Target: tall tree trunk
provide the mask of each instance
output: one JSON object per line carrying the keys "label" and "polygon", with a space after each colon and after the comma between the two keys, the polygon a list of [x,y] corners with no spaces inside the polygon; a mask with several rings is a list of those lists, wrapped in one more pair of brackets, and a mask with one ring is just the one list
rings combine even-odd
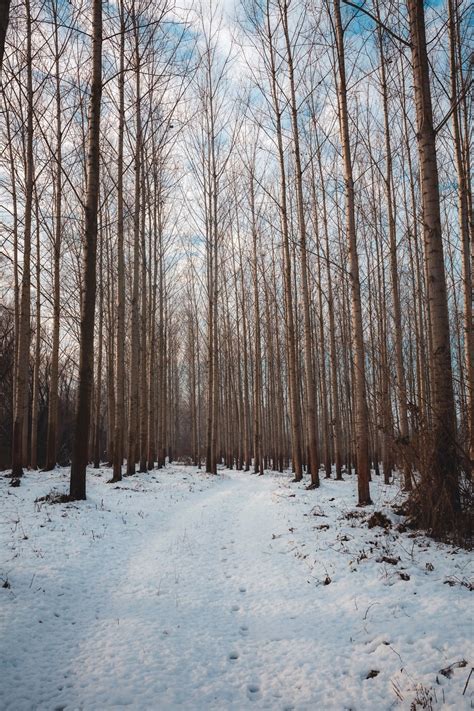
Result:
{"label": "tall tree trunk", "polygon": [[36,208],[36,296],[35,318],[36,322],[35,333],[35,351],[33,375],[33,389],[32,404],[31,427],[31,438],[30,465],[33,470],[37,469],[38,457],[38,419],[40,376],[41,334],[41,286],[40,277],[41,253],[40,226],[38,204],[38,195],[35,196]]}
{"label": "tall tree trunk", "polygon": [[34,181],[33,152],[33,89],[32,66],[32,24],[30,2],[26,0],[25,6],[26,10],[27,33],[26,42],[26,74],[27,115],[26,136],[24,234],[23,257],[23,269],[21,283],[20,312],[18,322],[18,347],[15,389],[15,404],[13,426],[12,465],[12,478],[22,477],[23,467],[28,464],[24,459],[24,450],[23,441],[25,434],[24,429],[27,422],[28,410],[29,359],[30,351],[30,313],[31,299],[30,292],[32,209]]}
{"label": "tall tree trunk", "polygon": [[0,7],[0,73],[2,68],[3,62],[6,34],[9,22],[9,15],[11,0],[2,0]]}
{"label": "tall tree trunk", "polygon": [[112,250],[110,229],[108,229],[107,234],[106,255],[107,253],[107,287],[106,291],[107,311],[107,337],[106,344],[107,368],[107,466],[113,467],[114,455],[115,413],[115,390],[114,373],[115,351],[116,342],[115,339],[115,328],[116,320],[114,307],[115,279],[112,275],[114,274],[112,263]]}
{"label": "tall tree trunk", "polygon": [[165,452],[164,454],[165,440],[163,434],[164,427],[163,423],[163,419],[165,415],[165,394],[166,390],[165,369],[165,340],[164,317],[164,272],[163,259],[164,261],[162,235],[160,231],[159,236],[159,288],[158,311],[158,397],[159,399],[157,407],[157,463],[158,469],[162,468],[165,464]]}
{"label": "tall tree trunk", "polygon": [[239,256],[241,299],[242,327],[243,359],[243,433],[244,441],[243,445],[244,471],[249,471],[250,467],[250,434],[249,371],[248,344],[248,331],[246,301],[246,293],[244,278],[243,252],[241,241],[241,236],[237,219],[237,235]]}
{"label": "tall tree trunk", "polygon": [[[400,435],[398,439],[398,450],[402,458],[404,474],[404,487],[407,492],[412,489],[411,468],[406,454],[409,442],[409,433],[405,368],[403,354],[403,340],[399,285],[399,270],[397,252],[397,243],[393,181],[392,153],[390,133],[390,123],[388,103],[388,92],[386,72],[386,62],[384,53],[381,27],[378,25],[377,29],[381,66],[381,79],[385,142],[386,158],[386,168],[385,181],[390,247],[390,266],[393,306],[394,335],[396,362],[397,384],[397,393],[400,421]],[[380,20],[378,2],[376,2],[376,12]]]}
{"label": "tall tree trunk", "polygon": [[263,475],[264,471],[262,447],[261,416],[261,408],[260,404],[261,400],[262,379],[261,358],[261,337],[259,296],[258,279],[258,254],[257,249],[258,239],[255,206],[255,188],[253,171],[251,171],[250,178],[250,203],[253,256],[252,265],[254,308],[254,326],[255,330],[254,341],[254,395],[253,399],[254,415],[253,447],[254,453],[254,472]]}
{"label": "tall tree trunk", "polygon": [[288,364],[288,380],[290,407],[290,417],[292,452],[292,464],[296,481],[301,481],[303,474],[303,468],[301,446],[300,415],[300,400],[298,387],[296,354],[292,275],[289,239],[289,218],[287,200],[287,185],[283,139],[282,112],[278,92],[277,72],[275,56],[276,52],[273,42],[273,32],[271,24],[271,13],[269,0],[267,0],[266,5],[267,40],[269,45],[269,58],[270,86],[275,119],[275,125],[278,155],[280,187],[280,219],[282,234],[283,268],[287,358]]}
{"label": "tall tree trunk", "polygon": [[458,105],[458,71],[456,53],[457,34],[456,29],[457,12],[455,8],[458,0],[448,0],[448,18],[450,63],[451,105],[456,168],[458,180],[458,217],[462,246],[463,262],[464,329],[464,341],[467,387],[467,420],[468,434],[467,451],[469,459],[470,474],[474,473],[474,345],[472,273],[474,241],[473,226],[470,222],[470,198],[467,173],[463,153]]}
{"label": "tall tree trunk", "polygon": [[449,318],[440,213],[440,204],[437,159],[430,87],[423,0],[408,0],[415,102],[416,106],[417,133],[422,199],[428,302],[430,306],[432,347],[430,357],[433,392],[433,430],[432,455],[425,468],[423,492],[420,497],[420,522],[437,533],[455,527],[460,505],[458,460],[456,448],[456,428],[451,360]]}
{"label": "tall tree trunk", "polygon": [[60,59],[58,29],[57,3],[53,3],[53,10],[55,59],[55,84],[56,94],[55,98],[56,142],[55,200],[54,236],[53,251],[53,335],[51,361],[51,372],[49,388],[48,415],[47,447],[45,471],[53,470],[57,462],[58,389],[59,371],[59,351],[61,292],[60,261],[61,251],[62,225],[62,124],[60,74]]}
{"label": "tall tree trunk", "polygon": [[140,53],[139,42],[139,21],[135,10],[134,21],[135,45],[135,91],[136,113],[136,133],[134,157],[135,185],[135,198],[133,212],[133,278],[131,312],[130,333],[131,360],[128,434],[127,467],[127,475],[133,475],[136,470],[136,465],[139,423],[139,381],[140,351],[139,288],[140,273],[139,266],[140,245],[141,199],[141,170],[142,144],[141,111]]}
{"label": "tall tree trunk", "polygon": [[312,334],[310,312],[310,298],[308,278],[307,236],[306,221],[304,208],[303,179],[298,120],[298,113],[295,84],[293,56],[289,33],[288,18],[288,0],[279,0],[281,16],[285,40],[290,90],[290,107],[295,168],[296,203],[301,265],[301,278],[303,298],[304,348],[305,415],[305,422],[308,458],[307,467],[311,476],[311,487],[316,488],[320,486],[319,473],[319,457],[317,439],[317,424],[315,379],[313,369],[313,359]]}
{"label": "tall tree trunk", "polygon": [[140,328],[141,332],[140,343],[140,382],[139,386],[140,398],[139,425],[139,436],[140,440],[139,444],[140,452],[139,471],[143,473],[147,472],[147,438],[149,409],[147,383],[147,343],[149,339],[147,332],[148,321],[147,314],[148,309],[147,304],[147,269],[146,250],[145,227],[145,213],[146,205],[144,169],[142,164],[141,184],[142,202],[142,209],[141,232],[140,240],[141,244],[141,311]]}
{"label": "tall tree trunk", "polygon": [[124,449],[125,411],[125,271],[124,248],[123,171],[124,129],[125,115],[124,98],[124,65],[125,43],[125,26],[123,0],[120,0],[119,6],[120,20],[120,43],[118,84],[119,98],[117,161],[117,294],[116,359],[115,374],[116,378],[115,395],[115,421],[114,444],[113,472],[112,483],[122,480],[122,468]]}
{"label": "tall tree trunk", "polygon": [[157,363],[156,352],[156,332],[157,288],[158,268],[159,264],[158,255],[159,234],[161,233],[161,207],[159,207],[160,196],[158,171],[156,169],[154,175],[152,218],[152,222],[150,226],[152,250],[152,257],[150,245],[150,254],[152,274],[149,297],[150,301],[150,325],[151,331],[150,338],[148,382],[148,395],[149,411],[147,441],[147,467],[150,471],[154,469],[157,452],[156,431],[156,417],[157,413],[156,402],[157,385],[156,368]]}
{"label": "tall tree trunk", "polygon": [[[13,251],[13,274],[14,324],[12,380],[13,384],[12,391],[12,412],[15,413],[16,404],[16,392],[18,357],[19,323],[20,319],[20,298],[19,281],[18,258],[18,231],[19,224],[17,190],[17,172],[14,157],[11,127],[11,111],[4,100],[7,138],[7,142],[9,150],[9,160],[11,187],[12,215]],[[4,93],[2,98],[6,99]]]}
{"label": "tall tree trunk", "polygon": [[[103,349],[103,236],[100,245],[99,270],[99,300],[98,305],[99,317],[99,321],[97,351],[98,353],[97,362],[95,392],[95,415],[94,422],[95,426],[93,452],[94,468],[100,468],[101,450],[101,427],[102,393],[102,371]],[[102,228],[100,231],[102,236]]]}
{"label": "tall tree trunk", "polygon": [[341,455],[342,439],[339,398],[336,339],[336,331],[334,309],[334,304],[333,287],[330,264],[330,251],[328,221],[325,184],[322,163],[320,146],[318,141],[317,156],[322,196],[323,224],[325,239],[327,286],[328,311],[329,319],[330,360],[331,382],[331,390],[333,406],[333,418],[332,422],[333,432],[334,456],[336,475],[336,480],[342,480],[342,468]]}
{"label": "tall tree trunk", "polygon": [[349,265],[352,301],[352,323],[355,405],[356,464],[358,479],[358,497],[359,505],[363,506],[371,503],[369,486],[370,474],[368,437],[369,429],[365,376],[365,360],[358,256],[355,217],[354,188],[348,118],[344,42],[340,8],[340,0],[334,0],[334,14],[337,54],[339,71],[338,91],[339,117],[343,158],[346,207],[346,227],[350,261]]}
{"label": "tall tree trunk", "polygon": [[87,170],[87,184],[85,206],[83,261],[84,272],[81,299],[81,318],[78,398],[70,486],[70,495],[72,499],[86,499],[86,475],[93,381],[94,351],[94,332],[96,289],[97,215],[98,211],[100,169],[100,120],[102,85],[102,0],[92,0],[92,78],[89,111]]}

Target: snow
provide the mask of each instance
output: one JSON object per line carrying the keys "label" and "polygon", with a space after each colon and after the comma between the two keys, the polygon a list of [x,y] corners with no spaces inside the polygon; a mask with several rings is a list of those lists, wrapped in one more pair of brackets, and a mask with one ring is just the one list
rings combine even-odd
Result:
{"label": "snow", "polygon": [[[0,707],[3,711],[95,709],[220,710],[268,709],[382,711],[390,709],[468,709],[474,706],[474,674],[462,695],[473,663],[470,553],[431,541],[418,533],[396,531],[398,519],[387,505],[397,496],[396,488],[372,482],[373,508],[356,509],[355,481],[323,481],[320,490],[308,491],[285,474],[256,475],[227,471],[211,477],[192,467],[169,466],[164,470],[127,478],[117,485],[108,485],[109,469],[88,471],[88,501],[52,505],[34,500],[54,490],[67,492],[68,470],[25,474],[20,488],[10,488],[8,479],[0,477],[0,586],[0,638]],[[384,510],[394,524],[390,530],[367,527],[367,519],[374,510]]]}

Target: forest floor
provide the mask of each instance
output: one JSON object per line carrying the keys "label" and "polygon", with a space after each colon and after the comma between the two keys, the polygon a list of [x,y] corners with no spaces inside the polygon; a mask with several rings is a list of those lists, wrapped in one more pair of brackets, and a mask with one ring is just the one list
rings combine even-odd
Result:
{"label": "forest floor", "polygon": [[[35,501],[53,490],[67,492],[68,470],[26,474],[19,488],[10,488],[8,478],[0,477],[0,708],[4,711],[79,709],[107,711],[125,706],[139,710],[242,711],[247,709],[384,711],[390,709],[470,709],[474,707],[473,634],[470,553],[434,542],[419,533],[396,530],[401,520],[390,510],[398,491],[377,481],[372,484],[374,507],[356,509],[355,481],[323,481],[319,491],[306,491],[304,484],[291,483],[289,474],[259,476],[224,470],[211,477],[191,467],[170,466],[163,470],[124,479],[119,485],[107,485],[110,469],[89,470],[87,502],[52,504]],[[368,527],[368,517],[376,510],[386,512],[392,527]]]}

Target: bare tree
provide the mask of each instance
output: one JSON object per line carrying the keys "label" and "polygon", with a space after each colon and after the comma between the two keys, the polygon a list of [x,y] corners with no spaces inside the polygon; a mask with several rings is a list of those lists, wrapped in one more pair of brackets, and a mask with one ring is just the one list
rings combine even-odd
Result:
{"label": "bare tree", "polygon": [[343,158],[346,207],[346,230],[349,249],[352,304],[352,320],[355,384],[354,382],[356,414],[355,422],[356,454],[356,463],[358,478],[359,505],[371,504],[369,488],[370,473],[368,439],[369,429],[366,390],[365,360],[358,252],[356,232],[354,198],[354,188],[347,104],[347,95],[343,32],[339,0],[334,0],[334,21],[339,75],[338,80],[338,102],[341,139]]}
{"label": "bare tree", "polygon": [[18,323],[18,345],[15,389],[12,456],[12,478],[22,477],[23,467],[27,464],[24,448],[25,431],[28,423],[28,400],[30,333],[30,280],[31,240],[34,182],[33,149],[33,89],[32,66],[32,22],[30,2],[26,0],[25,6],[26,14],[26,79],[27,111],[25,165],[25,197],[24,220],[23,265],[22,273],[20,309]]}
{"label": "bare tree", "polygon": [[96,259],[99,189],[100,181],[100,126],[102,83],[102,0],[92,0],[92,74],[88,126],[87,185],[84,208],[83,287],[81,302],[81,324],[78,399],[75,428],[75,436],[71,469],[70,492],[71,499],[86,499],[86,468],[88,460],[88,445],[91,414],[91,406],[93,383],[94,360],[93,353],[96,292]]}
{"label": "bare tree", "polygon": [[433,387],[433,433],[432,454],[425,470],[426,480],[420,500],[420,519],[425,526],[441,532],[445,526],[452,527],[460,509],[458,453],[456,449],[456,426],[452,376],[450,334],[443,245],[441,227],[438,169],[437,162],[436,137],[433,120],[423,4],[421,0],[408,0],[413,74],[417,124],[417,133],[423,213],[423,227],[427,276],[427,287],[431,318],[431,333],[432,345],[430,359]]}

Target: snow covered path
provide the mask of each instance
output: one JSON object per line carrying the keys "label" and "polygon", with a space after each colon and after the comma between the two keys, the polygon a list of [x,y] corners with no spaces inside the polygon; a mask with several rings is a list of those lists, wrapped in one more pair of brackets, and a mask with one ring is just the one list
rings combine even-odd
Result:
{"label": "snow covered path", "polygon": [[[51,491],[51,476],[28,474],[19,490],[8,490],[3,479],[0,494],[4,500],[0,534],[7,547],[1,548],[0,575],[10,586],[0,590],[0,709],[16,711],[31,709],[155,709],[159,710],[332,709],[365,711],[404,708],[430,690],[438,675],[432,708],[470,709],[473,696],[460,694],[472,662],[470,592],[465,586],[442,584],[449,574],[463,580],[469,560],[467,553],[431,548],[423,538],[400,563],[410,580],[404,581],[391,565],[381,565],[368,549],[373,542],[377,555],[400,553],[395,535],[363,529],[359,520],[344,516],[354,505],[354,483],[325,482],[320,492],[308,492],[281,476],[258,477],[232,471],[213,478],[183,467],[124,480],[117,489],[106,485],[107,469],[90,477],[87,503],[34,506],[34,498]],[[436,673],[455,662],[470,659],[469,664],[454,669],[449,679]],[[58,490],[65,490],[67,472],[54,474]],[[401,538],[404,551],[409,539]]]}

